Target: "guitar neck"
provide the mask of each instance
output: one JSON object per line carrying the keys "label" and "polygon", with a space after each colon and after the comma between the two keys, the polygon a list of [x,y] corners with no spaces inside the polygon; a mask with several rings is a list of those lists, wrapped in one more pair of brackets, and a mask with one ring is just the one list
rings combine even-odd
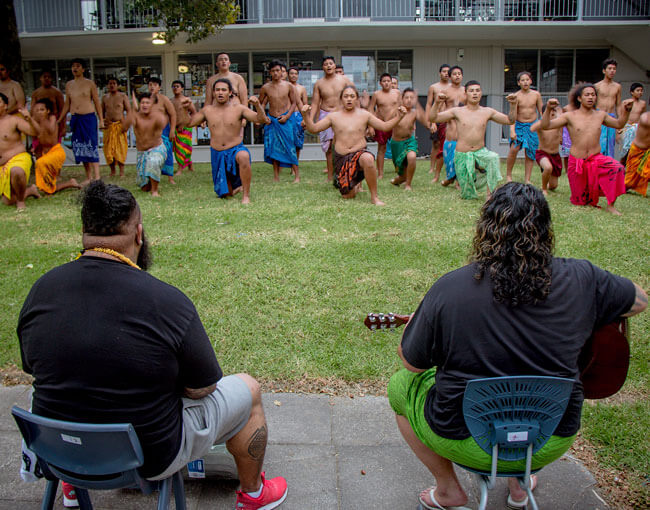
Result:
{"label": "guitar neck", "polygon": [[390,313],[369,313],[364,320],[366,327],[372,331],[388,331],[393,330],[409,322],[410,317],[409,315],[405,315]]}

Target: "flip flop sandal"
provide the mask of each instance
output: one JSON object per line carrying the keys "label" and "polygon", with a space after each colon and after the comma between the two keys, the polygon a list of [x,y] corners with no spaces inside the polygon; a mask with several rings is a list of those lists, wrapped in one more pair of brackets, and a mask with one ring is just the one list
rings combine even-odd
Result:
{"label": "flip flop sandal", "polygon": [[432,487],[429,492],[429,496],[434,506],[431,506],[427,503],[419,496],[419,501],[420,505],[417,510],[470,510],[472,510],[467,507],[463,506],[449,506],[445,507],[439,504],[435,498],[434,494],[437,487]]}

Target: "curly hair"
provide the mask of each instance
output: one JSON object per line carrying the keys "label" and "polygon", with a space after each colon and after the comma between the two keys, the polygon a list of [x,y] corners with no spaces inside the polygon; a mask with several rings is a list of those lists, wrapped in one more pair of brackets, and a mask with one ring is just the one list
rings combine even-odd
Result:
{"label": "curly hair", "polygon": [[554,238],[549,207],[541,191],[534,186],[512,182],[500,187],[483,206],[477,228],[470,260],[477,264],[477,271],[474,275],[475,279],[480,280],[487,274],[493,285],[493,296],[496,301],[514,307],[521,304],[536,303],[545,300],[550,291],[552,272],[552,256],[554,245]]}
{"label": "curly hair", "polygon": [[121,234],[124,226],[131,218],[138,205],[131,192],[121,187],[111,184],[106,184],[100,180],[94,180],[83,191],[81,197],[82,208],[81,213],[83,228],[83,233],[98,236],[109,236]]}

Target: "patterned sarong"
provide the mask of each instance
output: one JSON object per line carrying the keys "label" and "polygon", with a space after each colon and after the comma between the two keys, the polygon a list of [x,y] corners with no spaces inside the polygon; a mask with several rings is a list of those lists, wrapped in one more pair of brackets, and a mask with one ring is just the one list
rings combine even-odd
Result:
{"label": "patterned sarong", "polygon": [[72,149],[77,165],[81,162],[99,162],[98,141],[98,129],[97,118],[93,112],[86,114],[73,114],[71,117],[70,126],[72,134]]}
{"label": "patterned sarong", "polygon": [[431,138],[434,143],[437,141],[439,142],[439,150],[435,156],[432,155],[434,159],[439,159],[437,158],[444,157],[444,145],[446,138],[446,133],[447,123],[436,123],[437,129],[435,133],[431,133]]}
{"label": "patterned sarong", "polygon": [[127,138],[126,134],[122,129],[122,124],[119,120],[115,122],[111,122],[104,131],[103,142],[103,150],[106,161],[109,165],[114,162],[124,164],[127,156]]}
{"label": "patterned sarong", "polygon": [[168,151],[165,143],[159,145],[146,151],[138,151],[136,167],[137,171],[136,180],[137,185],[141,188],[149,184],[149,178],[160,183],[161,175],[161,171],[167,157]]}
{"label": "patterned sarong", "polygon": [[212,174],[215,193],[221,198],[228,195],[230,191],[228,183],[233,190],[242,185],[239,173],[239,169],[237,164],[236,157],[239,152],[244,151],[248,154],[250,159],[250,153],[243,143],[239,144],[231,148],[219,151],[211,147],[211,158]]}
{"label": "patterned sarong", "polygon": [[[612,157],[614,157],[615,153],[615,147],[616,129],[602,125],[601,128],[600,142],[601,150],[602,155]],[[616,118],[614,113],[607,114],[611,117]]]}
{"label": "patterned sarong", "polygon": [[623,154],[627,153],[630,149],[634,139],[635,139],[638,126],[638,123],[629,124],[629,123],[624,126],[623,130],[622,139],[622,150]]}
{"label": "patterned sarong", "polygon": [[[321,146],[323,152],[327,152],[329,149],[332,141],[334,137],[334,133],[331,127],[326,130],[319,133],[319,139]],[[319,112],[319,121],[326,117],[330,112],[321,109]]]}
{"label": "patterned sarong", "polygon": [[[295,127],[290,118],[283,124],[278,121],[279,117],[268,115],[271,123],[264,126],[264,159],[266,163],[271,164],[276,160],[281,167],[290,167],[298,164],[295,141]],[[285,111],[282,115],[286,115]]]}
{"label": "patterned sarong", "polygon": [[562,168],[562,160],[559,153],[554,154],[550,154],[544,151],[538,149],[535,154],[535,159],[540,166],[540,170],[543,172],[540,161],[544,158],[548,159],[552,166],[552,175],[557,177],[561,176]]}
{"label": "patterned sarong", "polygon": [[176,136],[173,145],[173,154],[180,170],[188,168],[191,163],[192,149],[192,129],[186,127],[180,128],[176,127],[175,132]]}
{"label": "patterned sarong", "polygon": [[598,206],[599,196],[605,196],[609,205],[613,204],[618,196],[625,194],[625,171],[622,165],[611,157],[599,153],[590,156],[585,159],[579,159],[570,154],[567,171],[567,175],[571,191],[570,202],[575,205],[587,205]]}
{"label": "patterned sarong", "polygon": [[532,132],[531,129],[533,122],[528,123],[524,122],[516,121],[515,126],[516,140],[509,143],[519,148],[524,148],[526,157],[531,160],[535,160],[535,152],[538,148],[539,142],[538,136],[536,132]]}
{"label": "patterned sarong", "polygon": [[291,120],[294,124],[294,141],[295,147],[299,150],[303,148],[304,144],[304,128],[302,125],[303,120],[302,116],[300,112],[294,112],[292,115]]}
{"label": "patterned sarong", "polygon": [[30,181],[29,180],[32,163],[32,158],[30,154],[26,152],[22,152],[15,155],[0,168],[0,195],[5,195],[7,199],[11,199],[11,168],[18,167],[24,170],[26,182]]}
{"label": "patterned sarong", "polygon": [[567,128],[564,126],[562,133],[562,140],[560,148],[560,156],[564,158],[569,156],[572,143],[572,141]]}
{"label": "patterned sarong", "polygon": [[35,181],[38,188],[46,193],[53,194],[56,190],[56,180],[66,159],[66,155],[64,149],[60,144],[56,144],[45,154],[36,160],[35,167]]}
{"label": "patterned sarong", "polygon": [[373,154],[366,149],[362,150],[344,155],[340,155],[334,151],[334,166],[335,172],[334,181],[334,185],[340,192],[343,195],[350,193],[358,183],[362,182],[365,176],[359,160],[364,153]]}
{"label": "patterned sarong", "polygon": [[455,163],[454,164],[455,152],[457,142],[456,140],[448,141],[446,140],[443,144],[443,155],[447,178],[447,180],[456,178]]}
{"label": "patterned sarong", "polygon": [[390,146],[392,154],[392,160],[398,175],[403,175],[408,165],[407,158],[407,154],[414,151],[417,155],[418,145],[416,138],[412,135],[410,138],[400,141],[392,140]]}
{"label": "patterned sarong", "polygon": [[392,135],[392,130],[388,132],[380,131],[381,130],[376,130],[375,132],[374,141],[381,145],[386,145],[391,137]]}
{"label": "patterned sarong", "polygon": [[463,152],[455,151],[454,161],[456,173],[461,189],[461,198],[466,199],[472,199],[477,198],[477,190],[483,187],[482,179],[478,179],[476,173],[476,164],[481,168],[485,169],[485,176],[489,190],[494,192],[498,183],[502,178],[500,170],[500,163],[498,154],[483,147],[481,149],[471,152]]}
{"label": "patterned sarong", "polygon": [[170,130],[170,124],[167,124],[162,133],[162,141],[165,146],[167,151],[166,156],[161,172],[164,175],[173,176],[174,170],[173,166],[174,160],[173,148],[171,140],[169,138]]}
{"label": "patterned sarong", "polygon": [[630,147],[626,163],[625,180],[625,187],[631,189],[646,197],[648,182],[650,178],[650,149],[639,149],[633,142]]}

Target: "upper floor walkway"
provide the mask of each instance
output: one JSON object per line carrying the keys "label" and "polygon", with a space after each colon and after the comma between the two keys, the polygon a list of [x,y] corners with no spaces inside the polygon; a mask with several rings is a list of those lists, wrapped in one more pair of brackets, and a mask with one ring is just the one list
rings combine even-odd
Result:
{"label": "upper floor walkway", "polygon": [[[546,24],[562,21],[592,22],[615,21],[637,21],[650,20],[650,0],[235,0],[241,10],[236,24],[314,24],[328,22],[366,23],[371,21],[384,22],[440,23],[449,24],[477,23],[496,24],[507,22],[521,22]],[[18,29],[21,34],[78,31],[99,31],[146,28],[152,27],[152,10],[138,10],[130,0],[14,0]]]}

